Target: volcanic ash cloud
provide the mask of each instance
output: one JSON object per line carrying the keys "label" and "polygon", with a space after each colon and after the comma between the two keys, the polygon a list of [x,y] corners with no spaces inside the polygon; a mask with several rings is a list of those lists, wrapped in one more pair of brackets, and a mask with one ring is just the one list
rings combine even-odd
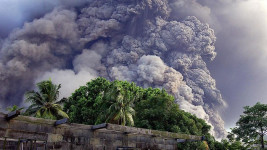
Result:
{"label": "volcanic ash cloud", "polygon": [[[8,38],[4,40],[1,50],[0,71],[0,80],[5,86],[0,88],[0,97],[5,105],[12,103],[17,103],[21,102],[25,91],[31,89],[36,82],[51,77],[55,83],[62,83],[63,95],[68,96],[77,88],[90,80],[99,76],[105,77],[111,80],[117,79],[122,80],[132,81],[143,87],[151,87],[164,88],[171,94],[175,96],[177,102],[183,110],[190,112],[205,120],[212,125],[213,133],[217,138],[221,138],[225,136],[224,123],[217,110],[227,106],[216,86],[215,82],[206,66],[206,61],[211,61],[216,57],[215,46],[214,46],[216,39],[214,32],[208,25],[201,22],[194,16],[185,17],[181,20],[176,19],[177,12],[173,11],[169,4],[169,0],[145,0],[141,1],[129,0],[130,1],[91,0],[85,5],[67,9],[62,7],[55,9],[41,18],[25,24],[21,29],[18,29],[11,33]],[[174,0],[176,3],[180,2],[180,0]]]}

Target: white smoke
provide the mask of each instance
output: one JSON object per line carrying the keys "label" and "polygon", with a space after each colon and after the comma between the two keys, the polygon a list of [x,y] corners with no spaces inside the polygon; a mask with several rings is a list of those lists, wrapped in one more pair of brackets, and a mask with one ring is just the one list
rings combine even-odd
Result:
{"label": "white smoke", "polygon": [[60,99],[64,97],[68,97],[71,96],[71,92],[72,93],[82,85],[83,85],[87,82],[97,77],[93,74],[85,70],[76,73],[72,70],[59,70],[55,69],[50,72],[46,72],[45,74],[40,77],[36,79],[36,83],[40,82],[41,81],[50,79],[52,80],[54,84],[61,84],[61,86],[59,98]]}
{"label": "white smoke", "polygon": [[[0,98],[5,100],[4,104],[15,98],[21,99],[23,93],[34,85],[33,83],[51,78],[54,83],[62,84],[62,96],[69,96],[76,89],[90,80],[99,76],[105,77],[111,80],[117,79],[121,80],[134,81],[140,86],[149,87],[165,88],[167,92],[175,96],[177,102],[181,108],[196,115],[210,123],[214,128],[213,134],[217,137],[225,137],[224,123],[217,110],[226,106],[226,104],[216,86],[215,82],[206,66],[206,61],[212,60],[216,57],[215,46],[216,38],[213,31],[208,24],[203,23],[193,16],[186,17],[182,19],[178,19],[173,15],[177,13],[170,5],[168,0],[120,1],[111,1],[107,0],[99,1],[95,0],[89,2],[85,5],[76,7],[72,9],[55,8],[52,12],[39,19],[35,19],[33,22],[25,23],[23,27],[11,33],[7,39],[3,44],[1,51],[0,68],[0,81],[7,86],[0,89]],[[171,3],[185,3],[185,1],[175,0]],[[19,83],[25,85],[18,87],[13,86]],[[13,91],[9,89],[15,87]],[[16,91],[20,91],[15,95]]]}
{"label": "white smoke", "polygon": [[101,47],[103,49],[106,47],[101,43],[97,43],[93,48],[89,50],[88,49],[84,49],[80,55],[77,55],[73,61],[73,70],[68,69],[66,70],[53,69],[53,70],[44,74],[40,76],[34,81],[37,83],[41,81],[50,79],[56,84],[61,84],[60,95],[59,99],[60,98],[67,97],[71,96],[71,92],[72,93],[81,86],[93,79],[99,76],[99,73],[104,72],[105,72],[105,68],[101,63],[102,56],[97,53],[96,51],[103,53],[103,51],[101,52]]}

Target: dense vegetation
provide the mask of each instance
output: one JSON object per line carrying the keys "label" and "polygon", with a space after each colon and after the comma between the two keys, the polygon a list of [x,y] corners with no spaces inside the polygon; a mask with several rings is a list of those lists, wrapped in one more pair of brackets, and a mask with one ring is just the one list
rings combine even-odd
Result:
{"label": "dense vegetation", "polygon": [[228,140],[224,139],[220,142],[215,142],[215,148],[219,150],[234,150],[261,149],[265,149],[264,144],[266,144],[266,141],[264,140],[264,136],[266,136],[267,130],[267,105],[265,104],[258,103],[251,107],[250,106],[246,106],[245,105],[243,114],[241,115],[239,119],[236,123],[236,127],[230,130],[233,130],[228,134],[227,138]]}
{"label": "dense vegetation", "polygon": [[[26,102],[32,103],[26,110],[24,114],[47,119],[59,119],[69,117],[70,121],[75,123],[90,124],[99,124],[104,122],[150,129],[197,135],[204,135],[207,142],[187,142],[178,144],[178,148],[187,150],[196,149],[207,149],[207,145],[211,150],[240,150],[253,149],[258,146],[264,149],[264,141],[263,137],[267,131],[267,105],[258,103],[252,107],[246,106],[243,114],[236,124],[237,126],[228,134],[227,139],[224,139],[220,142],[216,141],[209,133],[210,127],[204,120],[200,119],[195,116],[180,109],[178,105],[174,102],[174,97],[170,95],[163,89],[144,88],[136,86],[134,83],[130,83],[126,81],[115,81],[111,82],[103,78],[97,78],[76,90],[68,99],[64,98],[58,102],[60,85],[53,84],[51,80],[43,81],[37,84],[38,91],[30,91],[25,94]],[[10,112],[24,109],[15,105],[6,109]],[[61,105],[64,104],[64,112]]]}
{"label": "dense vegetation", "polygon": [[260,145],[261,149],[265,149],[264,145],[266,144],[266,141],[264,141],[264,136],[266,136],[267,132],[267,104],[262,104],[258,102],[254,106],[250,107],[251,106],[245,106],[244,109],[243,115],[241,115],[239,120],[237,121],[236,126],[229,135],[228,137],[232,139],[236,139],[237,141],[241,141],[248,147],[254,146],[256,145]]}
{"label": "dense vegetation", "polygon": [[[137,86],[133,83],[130,83],[126,81],[115,81],[111,82],[103,78],[97,78],[76,90],[69,99],[65,102],[64,109],[69,116],[71,121],[76,123],[91,124],[97,124],[105,122],[108,122],[144,128],[188,134],[199,135],[207,135],[209,144],[215,139],[209,134],[210,126],[206,124],[204,120],[198,118],[191,114],[179,109],[179,106],[174,102],[174,98],[164,90],[149,88],[145,89]],[[195,148],[200,146],[205,147],[201,145],[201,143],[196,142],[193,144],[184,144],[180,146],[191,148],[189,147],[193,145]]]}

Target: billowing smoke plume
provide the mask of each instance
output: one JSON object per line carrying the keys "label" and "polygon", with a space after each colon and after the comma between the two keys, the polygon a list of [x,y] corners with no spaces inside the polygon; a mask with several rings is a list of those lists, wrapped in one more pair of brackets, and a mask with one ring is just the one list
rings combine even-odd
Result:
{"label": "billowing smoke plume", "polygon": [[[0,98],[5,105],[21,102],[24,92],[32,88],[35,82],[50,78],[56,83],[61,83],[63,87],[62,92],[63,96],[68,96],[81,85],[83,85],[91,79],[101,76],[113,80],[117,79],[122,80],[132,81],[143,87],[153,87],[164,88],[171,94],[175,96],[177,102],[181,108],[204,119],[213,126],[215,136],[220,138],[225,136],[224,123],[219,114],[218,110],[226,105],[206,65],[206,61],[210,61],[214,59],[216,55],[214,43],[215,45],[216,38],[212,29],[208,25],[201,22],[194,16],[185,17],[181,13],[182,19],[174,15],[179,16],[174,8],[169,6],[169,0],[145,0],[141,1],[133,0],[124,1],[120,0],[115,1],[105,0],[94,0],[83,6],[79,6],[69,9],[61,7],[55,9],[41,18],[24,24],[23,28],[15,30],[9,36],[3,43],[1,50],[0,71],[0,81],[2,85],[0,89]],[[178,5],[184,1],[178,0],[171,0]]]}

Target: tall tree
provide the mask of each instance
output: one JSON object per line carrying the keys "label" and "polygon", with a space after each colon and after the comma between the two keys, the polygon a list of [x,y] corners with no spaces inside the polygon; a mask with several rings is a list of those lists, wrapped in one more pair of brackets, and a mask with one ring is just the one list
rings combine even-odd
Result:
{"label": "tall tree", "polygon": [[252,107],[246,106],[244,108],[244,114],[239,117],[241,118],[237,121],[236,126],[238,126],[231,130],[233,131],[231,132],[237,135],[237,139],[241,139],[244,142],[248,144],[253,144],[257,141],[259,140],[261,145],[261,148],[264,149],[264,135],[266,135],[267,131],[267,104],[262,104],[258,102],[253,106]]}
{"label": "tall tree", "polygon": [[66,99],[64,98],[59,101],[57,101],[59,96],[59,89],[61,88],[61,84],[57,85],[53,84],[51,80],[48,80],[37,83],[37,85],[38,91],[30,91],[25,94],[26,100],[26,102],[30,102],[31,104],[27,109],[25,112],[25,115],[29,115],[41,118],[50,119],[57,119],[68,118],[68,116],[63,110],[60,104],[62,104]]}
{"label": "tall tree", "polygon": [[108,103],[110,103],[109,109],[108,109],[107,113],[108,113],[107,117],[106,122],[115,123],[117,124],[133,126],[134,124],[133,115],[135,114],[135,110],[133,108],[133,103],[137,95],[133,94],[133,91],[131,91],[127,90],[123,87],[122,82],[116,81],[112,84],[111,83],[111,87],[107,89],[107,90],[104,94],[104,96]]}

